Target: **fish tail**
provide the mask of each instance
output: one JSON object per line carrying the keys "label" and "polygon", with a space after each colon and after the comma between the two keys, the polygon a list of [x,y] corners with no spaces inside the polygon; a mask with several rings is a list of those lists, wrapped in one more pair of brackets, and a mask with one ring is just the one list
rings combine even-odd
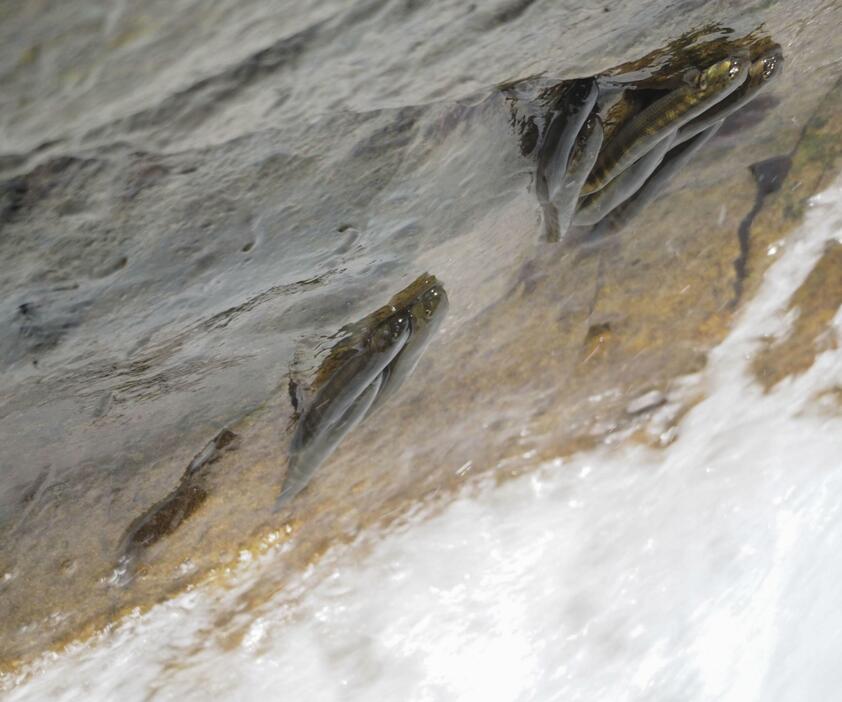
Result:
{"label": "fish tail", "polygon": [[545,232],[545,239],[549,242],[557,242],[561,239],[560,230],[559,215],[556,207],[552,204],[547,203],[543,208]]}

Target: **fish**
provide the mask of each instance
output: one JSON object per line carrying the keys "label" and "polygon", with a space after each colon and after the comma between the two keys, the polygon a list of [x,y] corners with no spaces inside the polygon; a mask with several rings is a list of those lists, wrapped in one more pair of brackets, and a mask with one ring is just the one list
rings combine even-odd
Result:
{"label": "fish", "polygon": [[383,383],[383,375],[381,371],[353,400],[339,419],[333,424],[326,426],[322,432],[305,445],[291,453],[282,491],[275,503],[274,512],[278,511],[295,497],[308,485],[317,469],[335,450],[339,444],[367,415]]}
{"label": "fish", "polygon": [[600,154],[595,165],[584,186],[582,194],[589,194],[602,188],[653,148],[657,143],[719,102],[735,91],[746,79],[749,63],[743,56],[733,56],[722,60],[699,72],[695,80],[671,91],[644,109],[617,131]]}
{"label": "fish", "polygon": [[563,106],[556,110],[550,120],[538,159],[537,170],[537,188],[539,199],[544,202],[549,200],[549,193],[562,182],[567,172],[571,154],[575,146],[577,137],[594,108],[599,94],[598,84],[595,78],[576,81],[564,98]]}
{"label": "fish", "polygon": [[292,445],[293,452],[305,445],[326,426],[336,423],[364,388],[372,382],[395,357],[406,342],[410,334],[409,319],[405,313],[396,311],[392,316],[373,330],[357,353],[353,354],[327,381],[300,419]]}
{"label": "fish", "polygon": [[[655,98],[646,100],[645,96],[653,91],[640,90],[635,87],[635,89],[624,89],[611,103],[603,118],[604,136],[606,143],[612,139],[617,130],[626,124],[648,104]],[[663,88],[657,95],[665,94]]]}
{"label": "fish", "polygon": [[336,345],[317,373],[318,390],[312,403],[302,412],[290,445],[290,454],[282,491],[275,504],[274,511],[278,511],[308,486],[319,466],[323,464],[352,430],[386,403],[414,370],[445,315],[449,304],[445,289],[435,276],[425,273],[393,297],[390,302],[351,327],[351,336]]}
{"label": "fish", "polygon": [[[566,233],[573,222],[574,215],[583,185],[597,158],[603,141],[603,125],[598,115],[593,114],[586,121],[577,138],[576,145],[570,159],[568,170],[564,177],[549,194],[549,202],[545,209],[546,239],[551,242],[560,240],[562,232]],[[548,213],[547,208],[552,208]]]}
{"label": "fish", "polygon": [[124,575],[120,582],[125,583],[131,576],[131,570],[136,560],[142,553],[162,539],[172,534],[195,513],[208,497],[206,481],[208,467],[220,458],[223,451],[233,449],[238,435],[226,428],[222,428],[191,461],[185,469],[177,486],[165,497],[151,506],[130,524],[122,536],[118,548],[120,569]]}
{"label": "fish", "polygon": [[784,60],[781,48],[776,46],[751,62],[746,80],[739,88],[726,98],[678,130],[676,146],[690,139],[714,124],[720,122],[750,102],[775,78],[781,74]]}
{"label": "fish", "polygon": [[652,173],[656,170],[675,141],[676,131],[672,131],[667,137],[661,140],[645,155],[615,178],[605,187],[584,198],[581,203],[573,218],[573,223],[577,226],[583,226],[594,225],[614,209],[633,195],[642,186]]}
{"label": "fish", "polygon": [[[385,310],[392,313],[364,335],[360,343],[348,353],[347,357],[331,375],[317,393],[313,401],[304,411],[298,422],[290,446],[290,455],[281,493],[275,504],[276,512],[307,486],[316,470],[343,438],[367,413],[380,388],[382,374],[408,340],[410,334],[409,315],[388,305]],[[370,317],[382,316],[383,307]]]}

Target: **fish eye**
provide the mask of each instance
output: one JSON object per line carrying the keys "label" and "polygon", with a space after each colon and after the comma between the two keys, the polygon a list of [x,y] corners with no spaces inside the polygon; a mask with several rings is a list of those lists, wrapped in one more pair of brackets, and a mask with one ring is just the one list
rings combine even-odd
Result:
{"label": "fish eye", "polygon": [[405,315],[401,315],[396,318],[391,326],[392,333],[392,337],[396,339],[401,335],[407,324],[407,318]]}
{"label": "fish eye", "polygon": [[736,76],[740,72],[742,68],[742,64],[740,60],[735,58],[731,60],[731,61],[728,73],[729,77],[732,78]]}

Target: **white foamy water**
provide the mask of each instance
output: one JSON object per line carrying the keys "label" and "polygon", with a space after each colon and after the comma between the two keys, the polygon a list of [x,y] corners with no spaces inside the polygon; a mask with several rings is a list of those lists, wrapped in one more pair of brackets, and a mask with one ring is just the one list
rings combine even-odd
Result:
{"label": "white foamy water", "polygon": [[[218,617],[237,610],[237,596],[270,569],[283,567],[282,548],[243,566],[226,591],[204,587],[130,620],[94,641],[40,661],[25,681],[7,689],[8,700],[414,700],[567,700],[835,700],[842,685],[842,613],[838,583],[842,581],[842,419],[823,409],[815,396],[842,380],[842,353],[826,351],[804,375],[785,381],[765,396],[746,370],[761,336],[784,334],[792,320],[783,314],[789,298],[817,262],[826,241],[842,233],[842,185],[815,199],[804,226],[788,240],[759,292],[701,375],[676,384],[680,393],[704,392],[706,398],[680,421],[677,440],[662,452],[624,445],[552,463],[500,487],[480,483],[434,518],[416,518],[385,535],[366,535],[367,548],[336,549],[291,589],[221,625]],[[225,636],[237,627],[247,632],[239,641]]]}

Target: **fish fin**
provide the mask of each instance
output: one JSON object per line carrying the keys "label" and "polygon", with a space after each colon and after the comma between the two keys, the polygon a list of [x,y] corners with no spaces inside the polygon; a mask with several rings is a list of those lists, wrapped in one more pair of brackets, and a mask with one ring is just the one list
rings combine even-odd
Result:
{"label": "fish fin", "polygon": [[298,491],[287,489],[282,489],[281,493],[276,499],[272,509],[272,513],[276,514],[282,511],[283,508],[287,506],[300,491],[299,489]]}

